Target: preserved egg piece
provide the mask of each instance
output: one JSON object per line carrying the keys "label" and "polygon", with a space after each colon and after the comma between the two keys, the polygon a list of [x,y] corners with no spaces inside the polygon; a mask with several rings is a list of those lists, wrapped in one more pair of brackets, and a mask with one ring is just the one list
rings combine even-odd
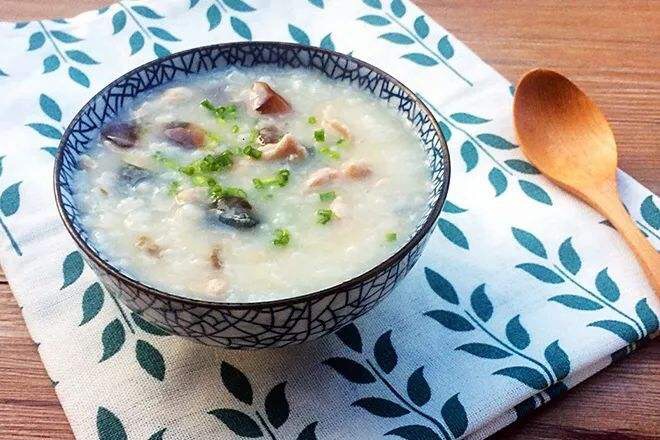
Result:
{"label": "preserved egg piece", "polygon": [[261,114],[275,115],[287,113],[291,111],[291,107],[287,101],[270,87],[267,83],[261,81],[253,82],[250,98],[250,105],[253,110]]}
{"label": "preserved egg piece", "polygon": [[165,129],[163,133],[167,138],[183,148],[190,149],[194,149],[202,147],[204,144],[206,136],[205,130],[199,126],[195,124],[187,122],[172,122],[165,125]]}
{"label": "preserved egg piece", "polygon": [[118,176],[120,181],[132,187],[136,186],[142,182],[147,180],[152,177],[152,173],[146,169],[142,168],[129,164],[125,164],[121,166],[118,172]]}
{"label": "preserved egg piece", "polygon": [[277,143],[283,136],[282,132],[277,126],[273,125],[267,125],[259,129],[258,140],[262,145]]}
{"label": "preserved egg piece", "polygon": [[211,210],[213,214],[220,222],[236,228],[251,228],[260,223],[251,204],[245,199],[241,197],[231,196],[226,196],[218,199],[212,206]]}
{"label": "preserved egg piece", "polygon": [[104,125],[101,129],[101,139],[105,142],[122,149],[127,149],[135,147],[139,139],[139,127],[137,123],[130,121],[132,122],[114,122]]}

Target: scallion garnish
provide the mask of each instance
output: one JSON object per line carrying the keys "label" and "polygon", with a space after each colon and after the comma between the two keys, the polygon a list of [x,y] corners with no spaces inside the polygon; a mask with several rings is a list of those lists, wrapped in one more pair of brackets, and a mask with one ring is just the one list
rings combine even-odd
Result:
{"label": "scallion garnish", "polygon": [[317,217],[317,222],[323,225],[327,223],[333,218],[334,214],[332,210],[328,209],[320,209],[316,211]]}
{"label": "scallion garnish", "polygon": [[325,140],[325,133],[324,129],[314,130],[314,139],[318,142],[324,142]]}
{"label": "scallion garnish", "polygon": [[276,229],[275,232],[275,236],[273,240],[273,244],[276,246],[285,246],[289,243],[290,239],[290,234],[288,230],[284,229]]}
{"label": "scallion garnish", "polygon": [[336,145],[340,146],[346,143],[346,140],[343,138],[339,138],[341,139],[337,140]]}
{"label": "scallion garnish", "polygon": [[315,125],[317,122],[317,120],[315,116],[309,116],[308,119],[308,123],[311,125]]}
{"label": "scallion garnish", "polygon": [[178,170],[181,166],[173,159],[168,157],[161,152],[159,151],[158,151],[154,153],[152,157],[160,164],[164,167],[170,169],[174,170]]}
{"label": "scallion garnish", "polygon": [[168,195],[173,196],[175,196],[181,189],[181,182],[179,181],[171,181],[168,185],[168,189],[167,191]]}
{"label": "scallion garnish", "polygon": [[319,152],[324,155],[332,159],[338,160],[341,156],[340,153],[334,150],[327,146],[323,146],[319,148]]}
{"label": "scallion garnish", "polygon": [[253,179],[253,184],[256,189],[263,189],[270,186],[275,186],[284,187],[288,183],[290,172],[286,169],[280,169],[274,177],[264,179],[256,178]]}
{"label": "scallion garnish", "polygon": [[242,198],[247,199],[247,193],[243,189],[236,187],[223,187],[215,182],[208,186],[208,195],[211,200],[216,201],[222,198],[227,197],[238,197]]}
{"label": "scallion garnish", "polygon": [[231,130],[233,134],[237,134],[240,130],[240,127],[237,125],[233,125]]}
{"label": "scallion garnish", "polygon": [[324,192],[319,194],[319,197],[322,202],[330,202],[334,200],[337,197],[335,192],[333,191],[327,191],[329,192]]}
{"label": "scallion garnish", "polygon": [[232,104],[225,106],[215,106],[207,99],[205,99],[199,104],[204,108],[211,112],[216,119],[220,121],[234,120],[237,116],[237,107]]}
{"label": "scallion garnish", "polygon": [[391,242],[393,242],[397,240],[397,234],[394,232],[390,232],[385,235],[385,237],[386,241]]}
{"label": "scallion garnish", "polygon": [[262,151],[258,149],[251,145],[248,145],[243,148],[242,152],[246,155],[251,157],[254,159],[259,159],[262,155]]}
{"label": "scallion garnish", "polygon": [[220,136],[214,133],[206,131],[205,136],[204,148],[209,149],[218,146],[220,142]]}

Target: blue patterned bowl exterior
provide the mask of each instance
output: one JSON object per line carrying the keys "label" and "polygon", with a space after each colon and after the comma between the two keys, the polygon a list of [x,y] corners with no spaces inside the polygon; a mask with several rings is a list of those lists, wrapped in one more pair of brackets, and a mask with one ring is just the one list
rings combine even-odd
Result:
{"label": "blue patterned bowl exterior", "polygon": [[[450,169],[448,150],[440,130],[431,113],[415,95],[398,81],[375,67],[349,56],[317,48],[279,42],[245,42],[207,46],[178,53],[146,64],[122,76],[101,91],[85,105],[68,126],[60,144],[54,172],[56,202],[65,226],[108,291],[151,323],[173,334],[191,338],[201,343],[233,349],[249,349],[284,346],[311,340],[335,331],[367,312],[383,299],[410,270],[420,255],[438,217],[448,189]],[[391,257],[367,272],[333,287],[293,298],[255,303],[225,303],[196,300],[175,295],[142,284],[108,263],[107,259],[91,242],[79,219],[79,214],[72,195],[72,180],[81,154],[89,149],[101,126],[135,98],[155,87],[174,81],[232,66],[247,68],[265,65],[284,68],[304,68],[319,72],[333,80],[352,84],[393,105],[411,123],[426,149],[433,182],[433,188],[424,217],[409,241]]]}

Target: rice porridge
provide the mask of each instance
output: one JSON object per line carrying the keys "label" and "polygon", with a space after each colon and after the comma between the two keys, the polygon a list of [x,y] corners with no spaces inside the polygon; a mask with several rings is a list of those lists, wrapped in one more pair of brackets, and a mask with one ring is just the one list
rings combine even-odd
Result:
{"label": "rice porridge", "polygon": [[116,119],[104,125],[90,150],[82,157],[74,181],[75,201],[91,241],[110,263],[132,277],[155,288],[193,298],[231,302],[252,302],[290,297],[326,288],[359,275],[387,258],[408,240],[423,216],[431,187],[426,155],[409,122],[381,100],[346,83],[335,82],[308,70],[262,68],[217,72],[186,82],[160,87],[129,105]]}

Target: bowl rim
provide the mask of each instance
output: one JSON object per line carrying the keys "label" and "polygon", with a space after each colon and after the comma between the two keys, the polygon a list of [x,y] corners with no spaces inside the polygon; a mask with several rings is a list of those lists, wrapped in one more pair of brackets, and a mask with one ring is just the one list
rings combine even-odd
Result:
{"label": "bowl rim", "polygon": [[[220,43],[201,46],[173,53],[165,57],[155,59],[140,65],[116,78],[96,93],[84,104],[67,125],[59,144],[53,170],[53,183],[55,199],[59,215],[66,229],[83,253],[104,271],[132,287],[168,301],[175,301],[194,306],[202,306],[220,309],[232,309],[236,310],[247,309],[270,308],[314,301],[338,292],[343,291],[372,277],[396,263],[412,250],[427,235],[439,216],[447,196],[451,174],[450,156],[446,140],[433,114],[423,101],[409,88],[396,78],[377,67],[358,58],[335,51],[317,47],[286,42],[258,40],[254,41]],[[127,77],[151,67],[188,54],[204,50],[222,49],[232,46],[253,46],[264,45],[313,50],[322,53],[353,61],[384,77],[407,93],[412,100],[426,113],[432,126],[438,135],[442,152],[442,164],[445,170],[445,178],[435,203],[421,227],[395,252],[373,267],[351,278],[322,289],[290,297],[252,302],[226,302],[192,298],[169,292],[151,286],[129,276],[100,257],[75,230],[64,209],[62,195],[58,179],[62,167],[66,142],[71,135],[74,124],[98,97]]]}

